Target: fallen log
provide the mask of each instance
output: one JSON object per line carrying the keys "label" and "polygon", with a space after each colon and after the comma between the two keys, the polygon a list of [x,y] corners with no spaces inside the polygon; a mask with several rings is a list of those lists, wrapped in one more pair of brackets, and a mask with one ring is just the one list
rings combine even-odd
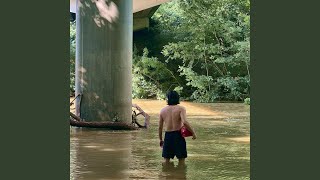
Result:
{"label": "fallen log", "polygon": [[71,118],[70,119],[70,124],[71,126],[82,127],[99,128],[106,128],[116,130],[137,130],[138,128],[133,126],[130,124],[125,123],[121,122],[92,122],[78,121]]}
{"label": "fallen log", "polygon": [[80,117],[77,116],[71,112],[70,111],[70,116],[74,119],[78,121],[82,121]]}
{"label": "fallen log", "polygon": [[[138,114],[134,111],[136,110],[133,110],[132,119],[132,123],[133,123],[137,124],[139,128],[148,128],[150,124],[150,117],[147,113],[143,111],[141,107],[140,107],[136,104],[132,104],[132,107],[136,108],[139,112]],[[144,121],[145,119],[144,125],[139,124],[137,121],[137,116],[138,116],[140,115],[144,116]]]}
{"label": "fallen log", "polygon": [[135,124],[140,128],[147,128],[147,126],[144,126],[139,123],[138,122],[136,116],[133,115],[132,118],[132,124],[134,125]]}
{"label": "fallen log", "polygon": [[[72,126],[81,127],[100,128],[107,128],[117,130],[135,130],[141,128],[148,128],[150,116],[141,109],[138,105],[134,104],[133,103],[133,107],[134,107],[140,111],[138,114],[134,111],[132,112],[135,114],[132,114],[132,122],[131,124],[120,122],[112,122],[108,121],[100,122],[87,122],[71,112],[70,113],[70,125]],[[138,116],[141,115],[145,117],[145,125],[141,125],[141,124],[137,122],[137,116]],[[82,96],[79,94],[78,96],[74,98],[75,99],[70,103],[70,107],[71,106],[73,102],[77,97]],[[140,128],[135,127],[134,124],[138,124],[136,125]]]}

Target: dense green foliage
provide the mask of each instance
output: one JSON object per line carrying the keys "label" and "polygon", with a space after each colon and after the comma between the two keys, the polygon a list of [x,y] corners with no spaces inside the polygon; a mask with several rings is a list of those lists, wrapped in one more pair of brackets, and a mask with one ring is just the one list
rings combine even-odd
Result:
{"label": "dense green foliage", "polygon": [[165,87],[169,85],[171,80],[175,78],[172,74],[171,70],[168,69],[165,63],[160,62],[156,57],[148,57],[149,53],[147,49],[143,49],[143,55],[138,57],[136,47],[133,54],[133,71],[132,69],[133,77],[133,87],[132,85],[133,93],[133,98],[152,98],[156,97],[160,99],[166,98],[163,92],[165,92]]}
{"label": "dense green foliage", "polygon": [[73,93],[75,89],[75,62],[76,44],[76,31],[75,22],[70,22],[70,94],[74,94]]}
{"label": "dense green foliage", "polygon": [[[250,18],[249,14],[250,8],[250,2],[247,0],[199,0],[195,1],[179,0],[175,0],[161,6],[153,17],[153,26],[149,33],[156,34],[162,37],[162,41],[158,38],[150,39],[155,42],[154,46],[165,44],[161,51],[162,56],[156,55],[158,59],[152,59],[162,66],[166,66],[167,71],[160,71],[156,73],[152,71],[144,73],[147,82],[153,82],[152,78],[159,80],[162,87],[157,89],[165,93],[166,90],[175,88],[179,90],[184,98],[202,102],[212,102],[216,100],[243,100],[249,96],[250,88]],[[166,75],[170,84],[162,84]],[[158,49],[146,44],[147,48],[157,51]],[[144,68],[150,68],[148,65],[149,61],[144,61]],[[143,85],[138,87],[144,89]],[[152,68],[157,69],[154,65]],[[138,65],[134,62],[134,66]]]}
{"label": "dense green foliage", "polygon": [[[210,102],[222,100],[243,101],[250,96],[250,4],[249,0],[174,0],[160,6],[160,7],[151,19],[151,26],[149,30],[134,32],[133,70],[133,98],[153,98],[164,99],[166,91],[176,89],[180,94],[183,99],[192,100],[200,102]],[[71,46],[75,45],[73,33],[74,24],[70,25],[70,40]],[[74,63],[74,56],[71,56],[71,64]],[[74,49],[72,46],[69,51],[74,54]],[[69,70],[74,74],[74,68]],[[69,88],[74,88],[72,84]],[[74,82],[73,78],[70,82]]]}

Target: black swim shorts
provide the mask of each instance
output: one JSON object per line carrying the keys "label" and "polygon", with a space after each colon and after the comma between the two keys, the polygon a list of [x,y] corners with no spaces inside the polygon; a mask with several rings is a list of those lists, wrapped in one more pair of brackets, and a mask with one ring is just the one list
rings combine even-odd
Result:
{"label": "black swim shorts", "polygon": [[177,131],[175,131],[165,132],[164,144],[163,146],[162,157],[167,158],[171,158],[173,159],[175,155],[178,159],[182,158],[186,158],[187,157],[186,142],[184,136],[183,138],[179,130]]}

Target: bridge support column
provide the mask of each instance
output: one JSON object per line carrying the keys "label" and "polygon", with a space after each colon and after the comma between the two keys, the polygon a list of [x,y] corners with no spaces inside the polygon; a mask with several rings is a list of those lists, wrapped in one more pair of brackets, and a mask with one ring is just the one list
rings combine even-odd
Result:
{"label": "bridge support column", "polygon": [[76,53],[76,94],[82,94],[81,98],[78,98],[75,103],[76,107],[76,114],[87,121],[118,121],[131,123],[132,83],[131,75],[132,65],[132,31],[133,23],[132,0],[77,0],[76,21],[77,40]]}

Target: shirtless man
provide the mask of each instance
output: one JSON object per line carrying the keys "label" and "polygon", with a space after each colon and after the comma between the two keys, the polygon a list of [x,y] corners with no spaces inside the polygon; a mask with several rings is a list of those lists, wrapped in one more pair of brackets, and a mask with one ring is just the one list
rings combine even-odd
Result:
{"label": "shirtless man", "polygon": [[[179,105],[179,94],[175,91],[170,91],[167,95],[167,102],[168,106],[164,107],[160,112],[159,123],[159,135],[160,145],[163,149],[162,156],[167,164],[170,163],[170,158],[174,158],[175,155],[179,160],[179,165],[184,165],[186,156],[187,158],[186,141],[182,136],[180,132],[181,127],[184,125],[193,135],[192,139],[196,139],[196,134],[191,126],[186,119],[186,111],[185,107]],[[162,137],[163,125],[165,125],[165,135],[164,142]]]}

